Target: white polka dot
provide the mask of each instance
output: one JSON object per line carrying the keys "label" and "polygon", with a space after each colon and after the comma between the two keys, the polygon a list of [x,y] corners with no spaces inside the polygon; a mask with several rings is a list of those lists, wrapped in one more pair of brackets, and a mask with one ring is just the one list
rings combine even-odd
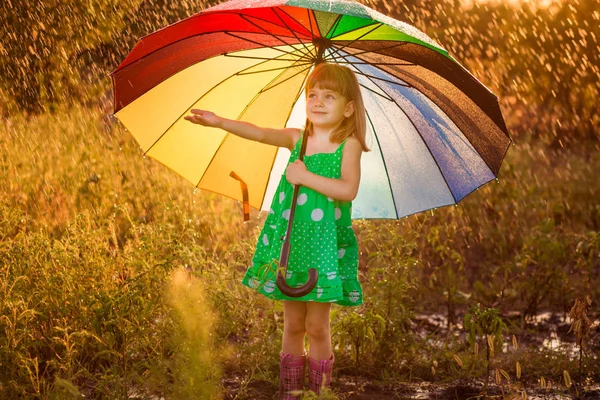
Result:
{"label": "white polka dot", "polygon": [[274,212],[272,208],[269,210],[269,214],[274,214]]}
{"label": "white polka dot", "polygon": [[319,221],[323,218],[324,214],[322,209],[317,208],[313,210],[311,214],[311,217],[313,221]]}
{"label": "white polka dot", "polygon": [[322,296],[323,292],[323,288],[319,288],[321,287],[317,288],[316,295],[317,293],[317,298],[320,298]]}
{"label": "white polka dot", "polygon": [[290,209],[287,209],[282,212],[282,217],[287,220],[289,220],[290,214]]}
{"label": "white polka dot", "polygon": [[304,193],[303,193],[298,196],[297,203],[298,205],[302,205],[306,203],[308,196]]}
{"label": "white polka dot", "polygon": [[248,283],[249,287],[253,288],[257,287],[259,282],[256,279],[252,278],[250,279],[249,279]]}
{"label": "white polka dot", "polygon": [[291,279],[292,275],[293,277],[293,272],[291,271],[287,271],[286,275],[286,279],[289,279],[287,280]]}
{"label": "white polka dot", "polygon": [[327,197],[327,199],[329,202],[333,202],[334,201],[333,198],[329,197]]}
{"label": "white polka dot", "polygon": [[264,288],[264,291],[268,293],[272,293],[275,289],[275,283],[272,281],[270,281],[266,283],[263,288]]}
{"label": "white polka dot", "polygon": [[279,195],[279,202],[282,203],[285,197],[285,193],[284,192],[280,192]]}
{"label": "white polka dot", "polygon": [[266,246],[270,245],[269,244],[268,236],[265,233],[263,236],[263,244]]}
{"label": "white polka dot", "polygon": [[340,259],[344,257],[346,250],[343,248],[342,248],[338,250],[338,258]]}
{"label": "white polka dot", "polygon": [[341,218],[342,212],[340,208],[335,208],[335,219],[338,220]]}
{"label": "white polka dot", "polygon": [[335,271],[331,271],[333,272],[329,272],[326,274],[328,279],[331,280],[335,279],[337,275],[337,272]]}
{"label": "white polka dot", "polygon": [[357,302],[359,300],[360,296],[360,294],[356,291],[351,291],[349,294],[349,298],[351,302]]}
{"label": "white polka dot", "polygon": [[277,226],[275,225],[269,225],[272,229],[276,229]]}

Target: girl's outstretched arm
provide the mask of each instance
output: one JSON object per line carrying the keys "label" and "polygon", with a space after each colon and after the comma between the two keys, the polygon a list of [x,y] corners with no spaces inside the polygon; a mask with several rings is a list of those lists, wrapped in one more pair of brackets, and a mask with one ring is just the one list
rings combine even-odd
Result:
{"label": "girl's outstretched arm", "polygon": [[362,152],[362,147],[359,141],[353,137],[349,137],[343,150],[340,179],[330,178],[325,177],[312,173],[306,169],[306,167],[302,161],[297,160],[289,165],[286,171],[286,178],[292,184],[306,186],[331,198],[343,201],[353,201],[357,194],[360,181],[360,160]]}
{"label": "girl's outstretched arm", "polygon": [[192,109],[191,111],[192,115],[185,116],[184,119],[196,124],[211,127],[219,128],[243,138],[279,147],[285,147],[293,151],[296,140],[298,140],[300,133],[300,129],[292,128],[276,129],[259,127],[253,124],[247,122],[229,119],[221,117],[209,111],[204,110]]}

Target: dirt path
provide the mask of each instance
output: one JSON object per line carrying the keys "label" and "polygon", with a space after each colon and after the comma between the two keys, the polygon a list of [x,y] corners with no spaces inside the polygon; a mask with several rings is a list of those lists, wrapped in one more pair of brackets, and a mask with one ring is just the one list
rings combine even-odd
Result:
{"label": "dirt path", "polygon": [[[408,385],[384,386],[359,378],[359,382],[355,382],[353,377],[339,377],[333,386],[333,390],[339,400],[462,400],[473,399],[482,394],[483,387],[475,383],[470,384],[458,382],[450,385],[426,383]],[[278,388],[273,383],[265,381],[252,381],[246,386],[242,388],[238,380],[232,379],[224,382],[227,392],[225,396],[225,400],[271,400],[276,399]],[[528,400],[569,400],[575,398],[574,394],[558,390],[543,392],[537,388],[526,389]],[[600,400],[600,386],[595,386],[586,392],[584,399],[589,400]],[[503,399],[501,390],[491,387],[488,391],[489,398]]]}

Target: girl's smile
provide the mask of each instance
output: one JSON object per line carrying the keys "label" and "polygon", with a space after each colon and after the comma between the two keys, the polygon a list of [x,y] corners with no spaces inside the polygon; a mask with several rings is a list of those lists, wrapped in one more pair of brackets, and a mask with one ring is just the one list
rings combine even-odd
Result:
{"label": "girl's smile", "polygon": [[306,109],[308,118],[316,128],[329,129],[334,129],[338,127],[345,118],[351,116],[354,110],[353,103],[348,101],[343,95],[334,91],[327,89],[322,89],[314,87],[308,91],[307,96]]}

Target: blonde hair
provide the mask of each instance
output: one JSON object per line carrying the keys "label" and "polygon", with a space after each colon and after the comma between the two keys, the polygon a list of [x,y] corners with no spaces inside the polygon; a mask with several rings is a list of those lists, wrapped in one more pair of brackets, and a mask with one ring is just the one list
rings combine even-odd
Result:
{"label": "blonde hair", "polygon": [[[306,92],[315,87],[324,90],[331,90],[340,94],[350,101],[354,102],[354,111],[352,115],[344,119],[339,127],[330,136],[330,141],[336,143],[340,143],[348,137],[353,136],[357,138],[361,144],[363,151],[370,151],[366,144],[366,113],[358,81],[356,76],[352,70],[347,67],[334,64],[325,63],[321,63],[316,66],[307,79]],[[305,128],[309,136],[313,134],[313,127],[311,122],[307,119]]]}

